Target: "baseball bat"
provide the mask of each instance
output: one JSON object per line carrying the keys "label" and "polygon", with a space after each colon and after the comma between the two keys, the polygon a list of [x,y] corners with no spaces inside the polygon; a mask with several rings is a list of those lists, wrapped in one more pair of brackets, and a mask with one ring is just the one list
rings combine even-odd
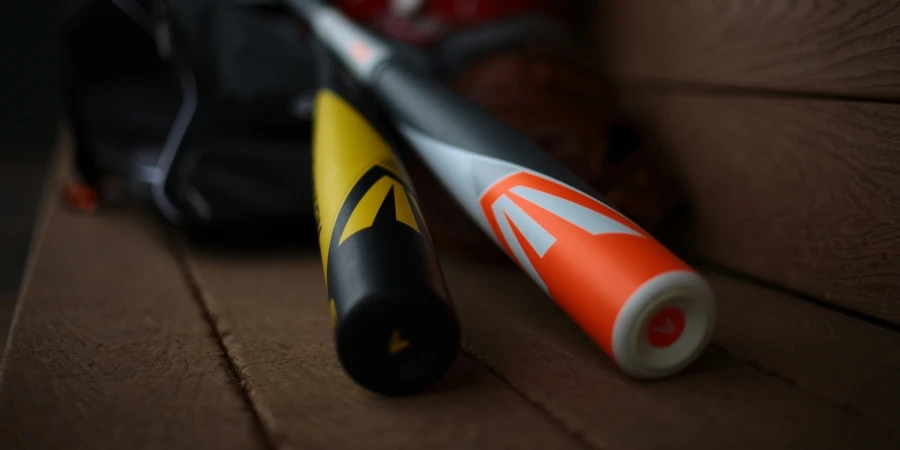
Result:
{"label": "baseball bat", "polygon": [[408,174],[388,142],[379,131],[372,115],[365,112],[359,94],[334,66],[328,53],[313,43],[320,84],[314,100],[313,157],[313,180],[320,249],[335,333],[336,348],[341,364],[352,379],[369,390],[389,396],[414,394],[430,387],[445,375],[458,355],[460,331],[443,275]]}
{"label": "baseball bat", "polygon": [[648,233],[606,202],[596,191],[534,143],[423,72],[415,70],[378,37],[343,17],[340,12],[316,0],[287,0],[294,10],[309,23],[313,33],[343,64],[349,73],[368,88],[393,118],[395,125],[421,160],[467,213],[560,308],[629,375],[638,378],[661,378],[683,370],[702,352],[710,338],[715,320],[716,301],[710,287],[700,275]]}

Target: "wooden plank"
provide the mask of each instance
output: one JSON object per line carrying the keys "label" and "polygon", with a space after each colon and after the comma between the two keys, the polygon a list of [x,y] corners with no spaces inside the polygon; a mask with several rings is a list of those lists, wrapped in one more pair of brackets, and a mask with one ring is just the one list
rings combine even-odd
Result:
{"label": "wooden plank", "polygon": [[714,343],[729,353],[801,388],[831,399],[871,420],[895,427],[900,421],[900,382],[900,334],[798,299],[789,295],[743,282],[727,276],[705,272],[719,297],[719,320]]}
{"label": "wooden plank", "polygon": [[[125,210],[94,216],[76,216],[64,210],[53,200],[42,217],[40,230],[0,371],[0,448],[55,448],[90,449],[113,448],[181,449],[210,448],[262,448],[262,440],[221,351],[163,236],[146,214]],[[60,183],[50,183],[54,198]]]}
{"label": "wooden plank", "polygon": [[710,84],[787,91],[900,99],[900,0],[870,0],[838,1],[803,0],[793,1],[747,0],[606,0],[601,3],[595,28],[601,45],[600,56],[605,59],[613,73],[620,77]]}
{"label": "wooden plank", "polygon": [[260,254],[219,254],[193,249],[190,255],[190,263],[200,289],[231,356],[239,368],[244,386],[261,417],[267,431],[279,448],[313,449],[467,449],[514,448],[528,449],[585,448],[583,444],[473,360],[461,358],[446,379],[432,391],[423,395],[399,399],[387,399],[362,390],[345,375],[336,357],[320,259],[315,251],[279,256]]}
{"label": "wooden plank", "polygon": [[693,218],[683,235],[685,252],[692,252],[714,262],[797,291],[895,324],[900,324],[900,132],[900,106],[873,103],[687,95],[673,94],[627,96],[628,107],[646,122],[681,177],[693,208]]}
{"label": "wooden plank", "polygon": [[[489,366],[532,401],[545,409],[597,448],[656,449],[660,448],[721,449],[794,448],[865,449],[894,448],[899,438],[893,428],[871,420],[818,393],[804,390],[768,375],[714,349],[709,350],[688,370],[673,378],[655,382],[638,382],[625,377],[558,308],[517,269],[444,262],[466,334],[468,351]],[[756,340],[771,337],[755,335]],[[776,340],[772,345],[787,345]],[[852,351],[838,347],[836,351]]]}

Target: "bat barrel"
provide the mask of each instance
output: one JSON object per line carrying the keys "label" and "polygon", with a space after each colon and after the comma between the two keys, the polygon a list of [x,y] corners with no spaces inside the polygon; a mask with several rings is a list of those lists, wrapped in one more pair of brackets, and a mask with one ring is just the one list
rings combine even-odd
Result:
{"label": "bat barrel", "polygon": [[315,106],[313,169],[320,243],[339,359],[347,373],[364,388],[386,395],[404,395],[416,393],[432,386],[449,370],[459,351],[460,330],[439,263],[408,175],[388,144],[365,117],[340,93],[327,87],[318,91]]}

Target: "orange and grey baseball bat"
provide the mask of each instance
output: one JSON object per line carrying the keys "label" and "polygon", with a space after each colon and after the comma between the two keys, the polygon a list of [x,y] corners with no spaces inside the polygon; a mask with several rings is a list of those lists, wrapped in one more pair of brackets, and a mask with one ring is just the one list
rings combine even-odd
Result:
{"label": "orange and grey baseball bat", "polygon": [[707,345],[715,319],[715,299],[710,287],[700,275],[650,235],[602,199],[598,193],[527,138],[459,96],[438,81],[408,65],[385,41],[352,23],[333,8],[315,0],[288,0],[288,4],[309,23],[315,37],[340,59],[348,72],[373,93],[422,161],[469,215],[626,373],[639,378],[660,378],[677,372],[689,365]]}

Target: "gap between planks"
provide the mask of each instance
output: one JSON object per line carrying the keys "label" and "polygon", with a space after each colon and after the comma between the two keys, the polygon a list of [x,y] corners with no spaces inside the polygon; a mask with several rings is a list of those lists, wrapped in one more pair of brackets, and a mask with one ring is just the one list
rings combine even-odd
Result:
{"label": "gap between planks", "polygon": [[564,433],[570,435],[579,443],[586,448],[598,450],[605,450],[600,446],[592,443],[580,432],[571,427],[561,418],[556,415],[547,407],[534,399],[530,396],[522,389],[514,385],[497,369],[463,345],[462,356],[471,360],[476,363],[495,378],[506,386],[519,397],[533,408],[543,415],[553,424]]}
{"label": "gap between planks", "polygon": [[742,282],[779,293],[788,295],[815,306],[836,312],[862,322],[896,333],[900,333],[900,326],[883,319],[837,304],[831,303],[774,282],[769,281],[727,266],[699,257],[686,258],[693,267],[726,276]]}
{"label": "gap between planks", "polygon": [[669,80],[627,75],[620,75],[612,72],[608,76],[619,91],[641,92],[647,94],[673,94],[700,95],[722,97],[750,97],[759,99],[833,101],[895,105],[900,104],[900,97],[882,96],[878,97],[862,95],[843,94],[811,91],[806,91],[799,89],[785,90],[774,88],[720,84],[713,82],[702,82],[679,80]]}
{"label": "gap between planks", "polygon": [[782,374],[775,370],[764,367],[764,365],[752,359],[740,357],[723,345],[715,343],[710,343],[708,347],[764,375],[783,383],[792,388],[802,391],[850,412],[858,417],[864,417],[862,411],[848,403],[836,399],[831,397],[814,391],[803,386],[802,383]]}
{"label": "gap between planks", "polygon": [[282,448],[285,441],[283,435],[277,428],[276,422],[267,408],[256,399],[253,390],[253,385],[249,383],[243,370],[244,365],[240,358],[233,348],[234,343],[229,343],[232,334],[228,325],[218,318],[218,307],[210,295],[206,295],[202,287],[196,280],[196,275],[190,263],[184,238],[177,233],[172,241],[173,252],[181,271],[194,299],[203,313],[204,318],[210,326],[211,331],[230,370],[230,376],[235,382],[235,387],[249,409],[260,437],[265,447],[271,450],[277,450]]}

